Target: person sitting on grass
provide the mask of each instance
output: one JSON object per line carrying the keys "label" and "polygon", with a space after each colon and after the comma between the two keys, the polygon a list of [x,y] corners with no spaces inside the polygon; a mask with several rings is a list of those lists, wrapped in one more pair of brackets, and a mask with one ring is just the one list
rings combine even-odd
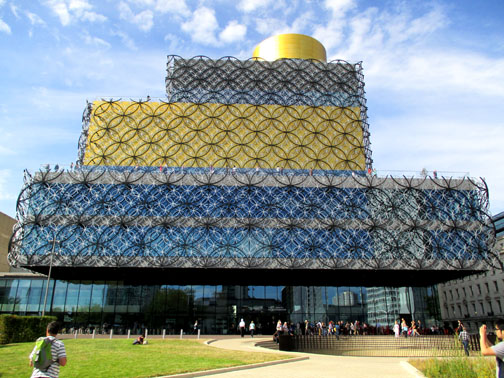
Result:
{"label": "person sitting on grass", "polygon": [[480,327],[480,342],[481,352],[483,356],[496,356],[496,376],[499,378],[504,378],[504,341],[503,343],[504,335],[504,319],[498,319],[495,325],[495,331],[497,338],[500,342],[493,346],[491,346],[486,334],[487,328],[485,324]]}
{"label": "person sitting on grass", "polygon": [[140,336],[138,336],[136,340],[133,343],[133,345],[142,345],[144,342],[144,338],[141,334]]}

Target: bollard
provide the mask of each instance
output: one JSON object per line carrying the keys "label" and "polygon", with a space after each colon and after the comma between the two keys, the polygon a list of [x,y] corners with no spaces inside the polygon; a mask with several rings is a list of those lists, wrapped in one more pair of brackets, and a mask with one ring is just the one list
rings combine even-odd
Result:
{"label": "bollard", "polygon": [[129,328],[128,331],[128,335],[127,337],[129,340],[131,331]]}
{"label": "bollard", "polygon": [[183,329],[181,329],[180,332],[180,339],[184,338],[183,337]]}
{"label": "bollard", "polygon": [[148,329],[145,329],[145,340],[147,338],[148,334]]}
{"label": "bollard", "polygon": [[93,339],[95,339],[95,329],[93,329],[92,338]]}
{"label": "bollard", "polygon": [[200,339],[200,334],[201,330],[199,329],[198,328],[197,339]]}
{"label": "bollard", "polygon": [[167,330],[163,329],[162,336],[163,339],[165,339],[166,331]]}
{"label": "bollard", "polygon": [[110,339],[112,339],[113,335],[113,329],[111,329],[110,332]]}
{"label": "bollard", "polygon": [[74,336],[75,340],[77,337],[78,331],[76,329]]}

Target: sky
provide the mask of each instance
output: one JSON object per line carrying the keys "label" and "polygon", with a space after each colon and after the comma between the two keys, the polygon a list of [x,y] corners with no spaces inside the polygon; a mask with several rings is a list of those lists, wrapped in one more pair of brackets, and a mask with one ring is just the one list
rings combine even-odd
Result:
{"label": "sky", "polygon": [[82,127],[81,119],[87,100],[118,98],[131,99],[165,97],[166,56],[173,54],[188,58],[199,55],[215,58],[226,56],[249,59],[256,44],[271,36],[282,33],[302,33],[316,38],[326,47],[328,60],[340,59],[363,64],[373,165],[380,174],[417,174],[424,168],[449,176],[484,177],[489,189],[491,215],[504,211],[504,170],[500,165],[504,158],[504,0],[473,1],[469,0],[436,1],[422,0],[397,1],[317,0],[121,0],[0,0],[0,211],[13,217],[16,213],[16,201],[23,184],[23,170],[36,171],[44,164],[67,166],[77,159],[77,145]]}

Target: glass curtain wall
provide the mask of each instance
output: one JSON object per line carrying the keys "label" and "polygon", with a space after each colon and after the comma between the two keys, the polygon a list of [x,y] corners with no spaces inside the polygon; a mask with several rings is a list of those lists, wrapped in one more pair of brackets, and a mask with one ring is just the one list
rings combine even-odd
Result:
{"label": "glass curtain wall", "polygon": [[[129,285],[115,281],[51,281],[48,294],[46,313],[57,316],[64,324],[67,329],[80,329],[84,332],[90,332],[94,329],[104,332],[126,333],[129,328],[135,334],[148,327],[150,333],[161,333],[164,329],[169,334],[178,334],[182,328],[187,334],[193,332],[193,324],[197,320],[202,334],[235,334],[242,317],[248,325],[253,319],[258,333],[273,334],[278,320],[294,323],[340,321],[366,323],[372,327],[379,325],[384,329],[392,327],[395,319],[420,320],[424,326],[439,325],[439,303],[435,287],[420,288],[301,286],[249,286],[227,285]],[[24,315],[40,315],[42,310],[46,279],[0,279],[0,313],[10,313]]]}

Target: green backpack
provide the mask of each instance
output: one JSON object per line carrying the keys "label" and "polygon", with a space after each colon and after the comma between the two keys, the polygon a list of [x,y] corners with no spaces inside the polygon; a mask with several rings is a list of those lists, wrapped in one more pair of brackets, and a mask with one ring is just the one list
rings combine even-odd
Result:
{"label": "green backpack", "polygon": [[54,338],[50,339],[49,337],[41,337],[36,340],[35,348],[32,360],[35,368],[41,371],[46,371],[53,362],[51,348],[52,344],[55,339]]}

